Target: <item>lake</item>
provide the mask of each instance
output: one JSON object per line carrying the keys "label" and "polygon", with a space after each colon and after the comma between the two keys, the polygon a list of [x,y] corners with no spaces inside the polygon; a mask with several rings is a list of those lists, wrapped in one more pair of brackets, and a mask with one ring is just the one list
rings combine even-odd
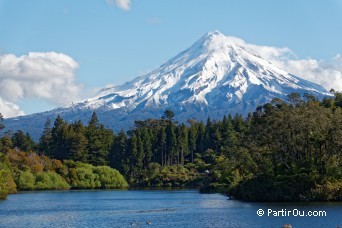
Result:
{"label": "lake", "polygon": [[[226,196],[219,194],[201,194],[194,190],[124,190],[104,191],[61,191],[27,192],[8,196],[8,200],[0,201],[0,227],[111,227],[241,227],[281,227],[286,223],[290,223],[294,227],[331,227],[336,228],[340,223],[342,227],[342,203],[302,203],[298,204],[290,203],[249,203],[233,200],[227,200]],[[309,212],[313,215],[319,215],[319,211],[325,211],[326,217],[312,216],[307,216]],[[266,213],[262,216],[256,215],[260,208]],[[268,210],[274,210],[268,216]]]}

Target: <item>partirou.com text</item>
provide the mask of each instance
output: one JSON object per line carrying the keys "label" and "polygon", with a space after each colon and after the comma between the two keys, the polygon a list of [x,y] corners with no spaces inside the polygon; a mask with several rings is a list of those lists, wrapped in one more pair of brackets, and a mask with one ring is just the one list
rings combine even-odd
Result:
{"label": "partirou.com text", "polygon": [[257,215],[260,216],[264,216],[264,215],[269,217],[273,216],[274,217],[288,217],[292,216],[297,217],[326,217],[327,215],[326,211],[308,211],[296,209],[287,210],[287,209],[276,210],[270,209],[265,210],[261,209],[260,209],[258,210],[257,211]]}

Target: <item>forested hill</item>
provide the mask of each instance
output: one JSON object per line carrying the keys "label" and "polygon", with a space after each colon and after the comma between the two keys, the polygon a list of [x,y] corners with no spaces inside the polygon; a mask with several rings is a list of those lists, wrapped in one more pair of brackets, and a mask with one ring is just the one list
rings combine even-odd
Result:
{"label": "forested hill", "polygon": [[222,191],[233,197],[246,200],[259,201],[319,201],[342,200],[342,93],[335,92],[335,98],[326,98],[322,101],[317,101],[314,97],[307,94],[303,97],[295,93],[288,95],[288,100],[273,99],[272,102],[259,107],[245,119],[240,115],[226,116],[220,121],[208,119],[206,123],[189,120],[187,124],[174,121],[174,113],[167,109],[161,119],[151,119],[135,122],[135,127],[128,132],[121,131],[117,135],[99,123],[95,112],[86,127],[80,121],[69,124],[59,117],[53,123],[47,122],[38,144],[34,143],[27,134],[20,131],[5,135],[1,141],[1,150],[5,157],[15,148],[30,153],[34,151],[54,159],[79,161],[97,166],[108,165],[120,171],[126,178],[131,186],[176,186],[197,185],[204,191]]}

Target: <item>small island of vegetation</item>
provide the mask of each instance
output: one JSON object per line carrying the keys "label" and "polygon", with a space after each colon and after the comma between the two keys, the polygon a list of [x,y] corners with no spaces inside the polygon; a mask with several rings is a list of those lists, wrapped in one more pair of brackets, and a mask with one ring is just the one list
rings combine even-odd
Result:
{"label": "small island of vegetation", "polygon": [[320,101],[308,94],[301,95],[294,93],[288,95],[288,100],[273,99],[270,103],[260,106],[245,119],[241,115],[225,116],[221,121],[208,119],[206,123],[190,120],[185,124],[174,120],[175,114],[167,109],[161,119],[150,119],[143,121],[136,121],[134,128],[127,132],[122,130],[117,134],[103,126],[97,119],[95,112],[86,126],[81,122],[67,123],[59,115],[52,125],[49,119],[37,144],[29,136],[21,131],[4,133],[0,145],[0,197],[5,198],[8,193],[13,193],[17,190],[120,188],[129,186],[136,187],[161,187],[166,186],[173,187],[196,186],[204,192],[223,192],[234,198],[251,201],[342,201],[342,93],[335,92],[333,97]]}

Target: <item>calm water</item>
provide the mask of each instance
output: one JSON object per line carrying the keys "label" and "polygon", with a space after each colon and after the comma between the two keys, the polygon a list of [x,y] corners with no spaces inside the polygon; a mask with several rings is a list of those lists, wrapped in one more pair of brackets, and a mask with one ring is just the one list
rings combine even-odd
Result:
{"label": "calm water", "polygon": [[[247,227],[280,227],[285,223],[290,223],[295,227],[335,227],[342,223],[342,203],[290,204],[275,204],[247,203],[229,200],[225,196],[218,194],[200,194],[194,190],[131,190],[129,191],[69,191],[33,192],[11,195],[4,201],[0,201],[0,227],[120,227]],[[326,211],[327,217],[301,217],[297,216],[279,217],[270,217],[266,215],[259,217],[256,213],[258,209],[263,209],[267,212],[268,208],[275,210],[285,209],[288,211],[294,209],[305,212],[312,211]]]}

